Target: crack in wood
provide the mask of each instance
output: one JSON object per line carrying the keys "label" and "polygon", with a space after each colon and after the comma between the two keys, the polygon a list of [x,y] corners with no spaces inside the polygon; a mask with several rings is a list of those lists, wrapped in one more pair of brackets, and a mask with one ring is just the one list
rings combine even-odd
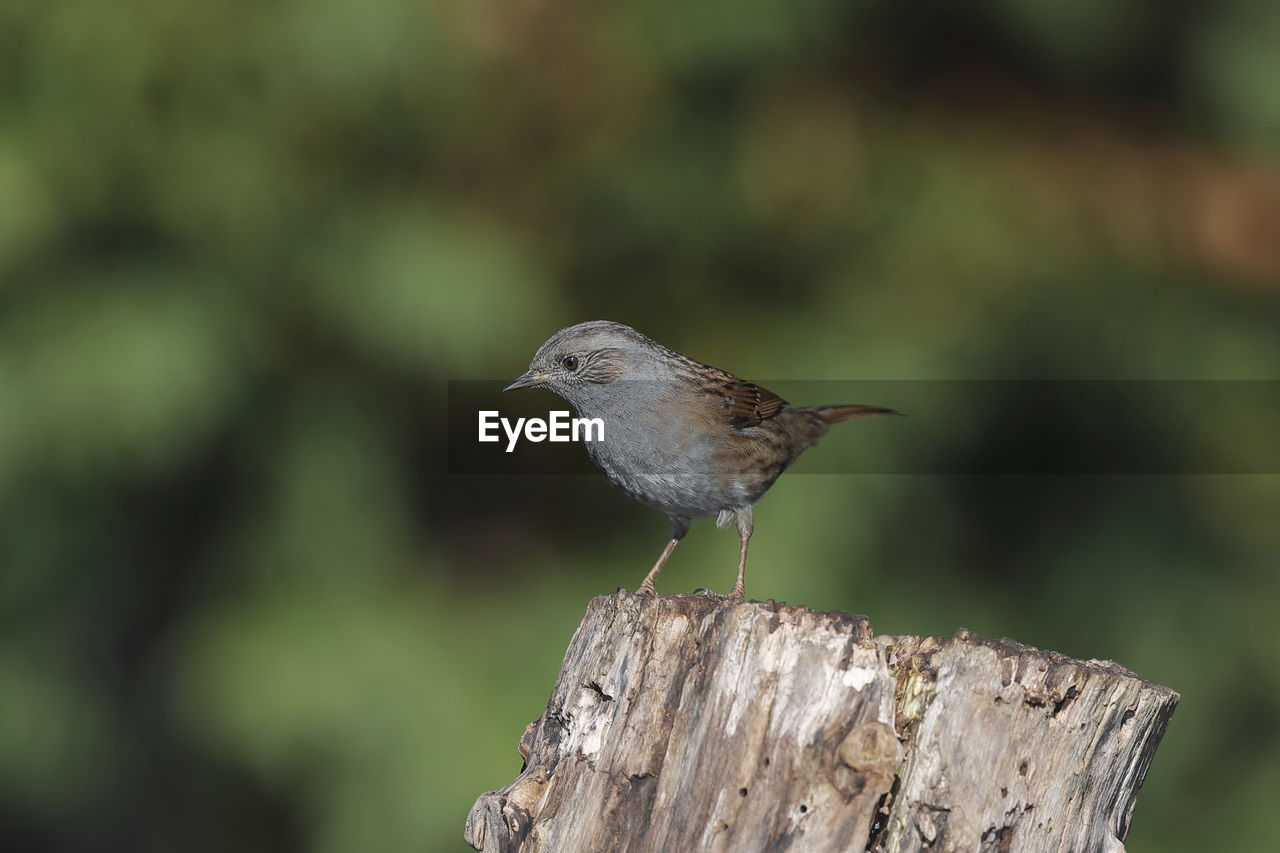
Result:
{"label": "crack in wood", "polygon": [[586,689],[590,690],[598,696],[603,701],[612,701],[614,697],[606,692],[597,680],[590,680],[583,685]]}

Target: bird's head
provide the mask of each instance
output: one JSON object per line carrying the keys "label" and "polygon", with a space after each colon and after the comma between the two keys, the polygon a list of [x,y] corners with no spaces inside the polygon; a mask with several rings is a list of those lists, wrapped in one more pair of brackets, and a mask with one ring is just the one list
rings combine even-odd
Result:
{"label": "bird's head", "polygon": [[548,388],[576,406],[606,393],[605,389],[623,377],[630,379],[661,379],[657,366],[666,350],[631,327],[610,321],[596,320],[570,326],[555,333],[538,350],[525,373],[507,386],[504,391],[526,388]]}

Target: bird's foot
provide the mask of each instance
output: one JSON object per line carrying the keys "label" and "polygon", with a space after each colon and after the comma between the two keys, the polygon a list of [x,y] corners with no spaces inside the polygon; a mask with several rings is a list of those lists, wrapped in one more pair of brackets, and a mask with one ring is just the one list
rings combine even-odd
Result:
{"label": "bird's foot", "polygon": [[727,597],[728,599],[741,602],[745,597],[745,592],[744,585],[740,582],[735,584],[731,592]]}
{"label": "bird's foot", "polygon": [[651,579],[646,579],[636,590],[636,594],[647,596],[654,596],[657,594],[654,584]]}

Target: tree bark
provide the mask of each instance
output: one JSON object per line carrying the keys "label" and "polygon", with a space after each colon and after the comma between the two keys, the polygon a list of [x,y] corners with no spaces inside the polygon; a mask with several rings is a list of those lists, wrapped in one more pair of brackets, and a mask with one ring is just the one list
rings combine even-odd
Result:
{"label": "tree bark", "polygon": [[467,820],[466,841],[486,853],[641,851],[916,851],[1118,853],[1128,829],[1136,795],[1179,697],[1109,661],[1079,661],[1007,640],[990,641],[963,630],[954,637],[874,636],[865,617],[776,604],[682,595],[647,597],[621,591],[592,600],[567,652],[545,713],[527,729],[519,747],[526,766],[513,783],[479,797]]}

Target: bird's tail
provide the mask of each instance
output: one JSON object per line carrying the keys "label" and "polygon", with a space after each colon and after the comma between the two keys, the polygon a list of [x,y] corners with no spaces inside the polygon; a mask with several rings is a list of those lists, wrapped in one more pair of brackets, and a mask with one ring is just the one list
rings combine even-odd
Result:
{"label": "bird's tail", "polygon": [[785,421],[786,428],[783,432],[792,442],[790,459],[793,459],[823,436],[833,424],[854,419],[884,415],[900,415],[897,411],[883,407],[863,405],[832,405],[823,406],[782,409],[775,420]]}
{"label": "bird's tail", "polygon": [[814,407],[810,409],[828,424],[832,424],[855,419],[884,415],[902,415],[897,411],[889,408],[865,405],[832,405],[826,406]]}

